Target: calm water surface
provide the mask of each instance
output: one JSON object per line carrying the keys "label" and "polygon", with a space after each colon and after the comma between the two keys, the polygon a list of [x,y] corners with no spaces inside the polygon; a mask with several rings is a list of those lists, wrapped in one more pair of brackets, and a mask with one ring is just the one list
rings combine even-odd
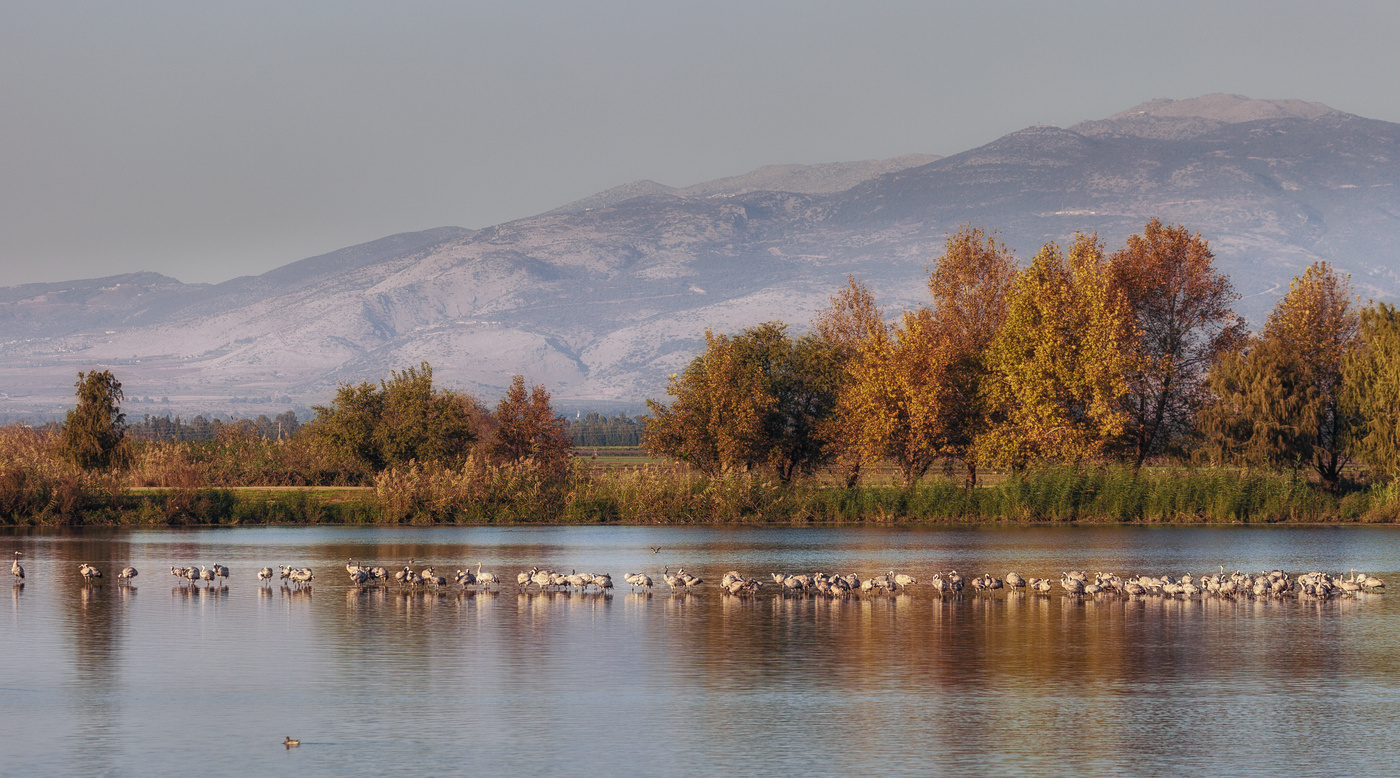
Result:
{"label": "calm water surface", "polygon": [[[1400,529],[1377,527],[1278,528],[727,529],[723,528],[296,528],[0,534],[4,564],[18,548],[29,576],[0,609],[0,775],[468,775],[928,775],[932,774],[1389,775],[1400,767],[1400,592],[1322,602],[994,595],[939,599],[919,586],[909,595],[826,600],[765,594],[740,600],[707,585],[688,595],[629,593],[621,574],[682,566],[714,583],[729,568],[767,581],[771,572],[907,572],[924,579],[936,571],[1054,576],[1067,569],[1179,575],[1229,569],[1362,570],[1400,586]],[[612,595],[486,593],[352,589],[342,566],[347,556],[391,567],[416,558],[446,574],[476,562],[509,578],[530,565],[611,573],[619,589]],[[191,590],[168,575],[169,566],[216,562],[233,570],[225,588]],[[315,568],[315,587],[301,591],[258,585],[255,569],[282,563]],[[103,583],[86,588],[75,571],[81,561],[104,569]],[[132,587],[118,586],[114,574],[129,563],[142,571]],[[296,750],[280,746],[286,734],[303,740]]]}

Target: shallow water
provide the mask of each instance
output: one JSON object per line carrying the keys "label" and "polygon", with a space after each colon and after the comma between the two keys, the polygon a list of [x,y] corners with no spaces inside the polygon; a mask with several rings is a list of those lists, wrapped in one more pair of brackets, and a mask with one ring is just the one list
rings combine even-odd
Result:
{"label": "shallow water", "polygon": [[[1400,765],[1400,592],[1326,601],[1075,598],[996,594],[940,599],[921,586],[906,595],[827,600],[765,593],[741,600],[707,584],[689,595],[629,593],[621,574],[682,566],[713,582],[730,568],[767,581],[770,572],[906,572],[924,579],[936,571],[1054,576],[1067,569],[1177,575],[1235,569],[1363,570],[1391,581],[1400,569],[1400,532],[1391,527],[1097,527],[984,529],[536,528],[277,528],[0,534],[0,557],[22,549],[28,578],[0,609],[0,775],[367,774],[655,775],[665,773],[758,775],[1099,774],[1174,775],[1385,775]],[[446,574],[479,561],[513,582],[494,594],[351,588],[342,565],[348,556],[394,568],[412,557]],[[532,565],[612,573],[619,589],[609,596],[516,592],[513,574]],[[233,570],[226,587],[190,589],[168,575],[169,566],[215,562]],[[257,584],[255,569],[284,563],[315,568],[315,586],[301,591]],[[103,583],[85,587],[75,569],[83,561],[102,568]],[[119,586],[113,576],[127,563],[142,571],[132,587]],[[285,735],[302,739],[300,748],[283,749]]]}

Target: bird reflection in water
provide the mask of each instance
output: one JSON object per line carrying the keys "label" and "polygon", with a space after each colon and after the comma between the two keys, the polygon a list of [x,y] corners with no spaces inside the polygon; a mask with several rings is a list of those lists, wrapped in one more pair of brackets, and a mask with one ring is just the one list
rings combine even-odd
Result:
{"label": "bird reflection in water", "polygon": [[313,592],[313,588],[310,584],[300,585],[294,587],[283,584],[280,589],[281,597],[292,602],[309,602],[312,598]]}
{"label": "bird reflection in water", "polygon": [[346,598],[347,608],[357,608],[363,605],[381,606],[386,602],[387,596],[383,587],[368,585],[363,586],[352,586],[346,590]]}

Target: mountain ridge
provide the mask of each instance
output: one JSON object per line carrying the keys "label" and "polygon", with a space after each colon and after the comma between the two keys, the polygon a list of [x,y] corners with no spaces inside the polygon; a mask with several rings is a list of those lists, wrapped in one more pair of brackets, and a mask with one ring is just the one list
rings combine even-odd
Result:
{"label": "mountain ridge", "polygon": [[[110,366],[135,395],[171,396],[174,409],[208,410],[234,396],[286,397],[306,405],[326,401],[339,381],[378,380],[393,370],[428,360],[442,383],[494,398],[516,372],[547,384],[559,402],[606,407],[662,396],[666,380],[701,348],[706,327],[725,332],[779,318],[800,329],[849,272],[871,284],[888,314],[923,302],[925,270],[949,232],[968,222],[997,230],[1025,262],[1043,243],[1095,230],[1112,250],[1153,216],[1202,232],[1243,297],[1239,308],[1257,323],[1301,267],[1321,257],[1352,273],[1362,297],[1393,299],[1400,290],[1396,259],[1400,251],[1400,126],[1336,111],[1319,104],[1210,95],[1190,101],[1157,101],[1066,128],[1036,125],[948,157],[914,156],[822,166],[768,166],[747,174],[680,188],[644,181],[535,216],[473,231],[452,227],[395,235],[215,285],[186,285],[155,273],[0,289],[0,412],[48,412],[68,404],[73,372]],[[803,175],[832,191],[798,192],[767,189],[766,181],[798,181]],[[868,174],[850,187],[841,177]]]}

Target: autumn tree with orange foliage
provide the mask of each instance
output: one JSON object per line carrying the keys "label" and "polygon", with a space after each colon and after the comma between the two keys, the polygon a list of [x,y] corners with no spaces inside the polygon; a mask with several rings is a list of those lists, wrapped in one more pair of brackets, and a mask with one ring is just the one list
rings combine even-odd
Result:
{"label": "autumn tree with orange foliage", "polygon": [[936,261],[927,285],[934,305],[905,312],[899,324],[889,329],[882,323],[870,293],[852,279],[817,321],[818,330],[828,339],[843,344],[848,360],[839,413],[833,419],[838,434],[833,436],[857,474],[860,462],[889,459],[898,464],[904,484],[909,487],[939,460],[961,459],[967,469],[967,485],[975,485],[979,459],[974,442],[988,425],[984,386],[990,375],[985,356],[1004,320],[1006,295],[1015,276],[1014,259],[1003,243],[979,228],[967,227],[948,237],[944,253]]}
{"label": "autumn tree with orange foliage", "polygon": [[1127,375],[1124,447],[1138,469],[1149,456],[1158,454],[1186,438],[1205,399],[1204,376],[1221,354],[1237,349],[1248,335],[1245,323],[1230,307],[1239,299],[1228,278],[1216,271],[1208,242],[1181,226],[1164,226],[1156,217],[1147,223],[1142,234],[1128,237],[1125,247],[1113,253],[1109,262],[1111,282],[1123,296],[1137,329],[1136,368]]}
{"label": "autumn tree with orange foliage", "polygon": [[751,467],[762,459],[764,418],[774,405],[774,399],[764,392],[760,377],[739,355],[730,338],[706,330],[706,351],[693,360],[681,374],[672,374],[666,393],[676,398],[669,406],[649,399],[650,417],[644,431],[644,446],[650,455],[677,459],[713,476],[733,470]]}
{"label": "autumn tree with orange foliage", "polygon": [[495,429],[489,448],[491,458],[500,463],[513,463],[532,458],[544,473],[560,479],[566,475],[571,461],[571,443],[564,420],[555,415],[550,402],[550,394],[543,385],[535,385],[527,391],[523,375],[515,375],[508,391],[498,404],[494,414]]}
{"label": "autumn tree with orange foliage", "polygon": [[1057,245],[1048,243],[1016,278],[1009,295],[1005,322],[989,352],[988,363],[997,378],[989,383],[989,399],[997,406],[998,419],[977,442],[985,461],[1018,467],[1041,461],[1077,462],[1102,456],[1110,442],[1122,435],[1128,421],[1121,403],[1128,390],[1126,378],[1135,368],[1133,350],[1136,333],[1126,303],[1108,281],[1107,262],[1096,236],[1079,235],[1066,257]]}

